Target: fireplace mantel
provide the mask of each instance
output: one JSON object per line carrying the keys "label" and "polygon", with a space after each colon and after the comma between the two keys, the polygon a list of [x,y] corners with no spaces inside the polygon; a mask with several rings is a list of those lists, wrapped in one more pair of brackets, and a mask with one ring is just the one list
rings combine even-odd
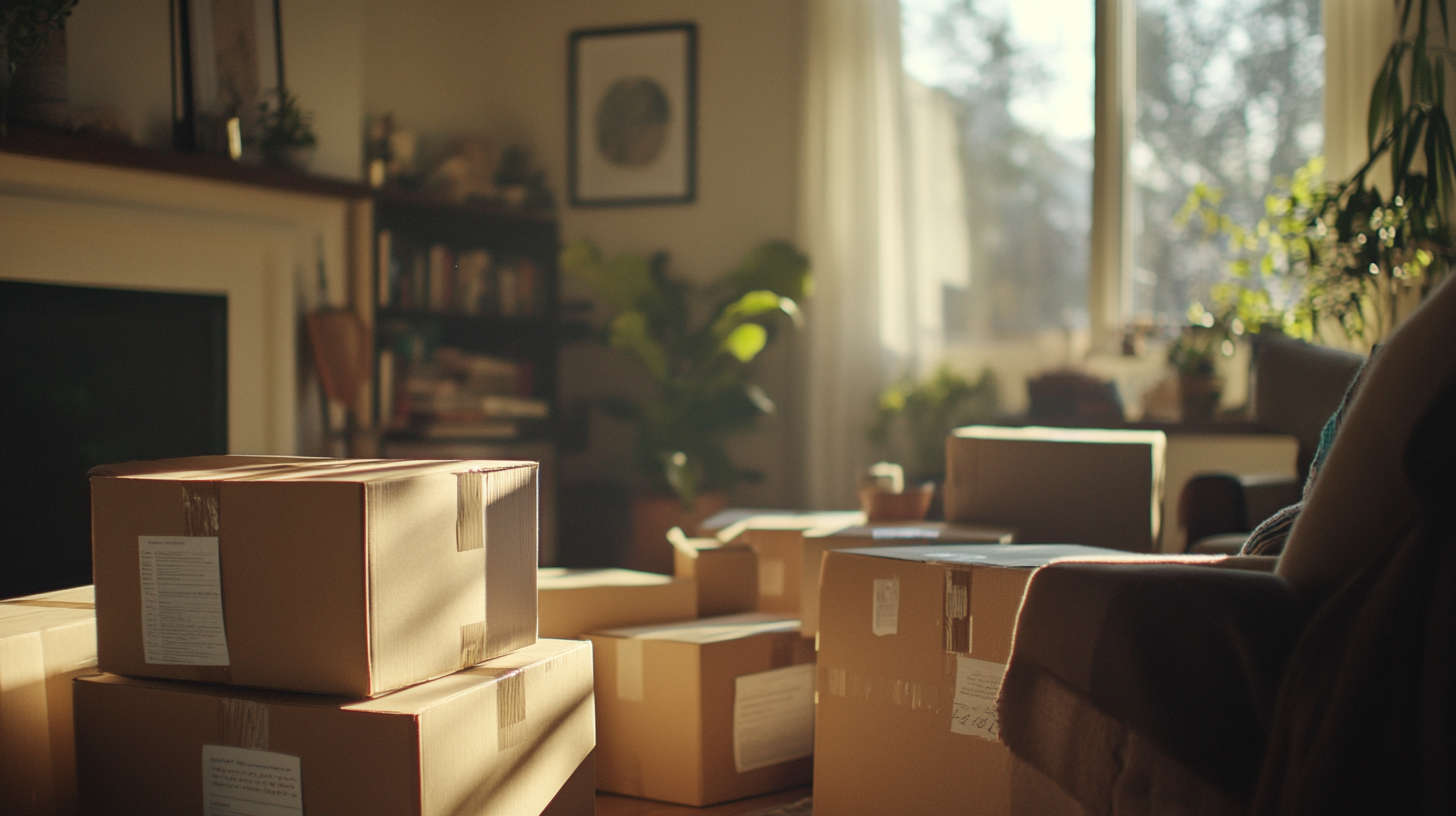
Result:
{"label": "fireplace mantel", "polygon": [[[285,174],[199,156],[169,154],[123,145],[14,130],[0,142],[0,278],[78,285],[226,294],[228,298],[229,384],[229,449],[236,453],[283,454],[324,452],[318,392],[298,328],[303,312],[324,305],[339,307],[368,303],[359,288],[368,283],[370,208],[367,188],[346,182]],[[327,296],[320,296],[320,264],[327,283]]]}

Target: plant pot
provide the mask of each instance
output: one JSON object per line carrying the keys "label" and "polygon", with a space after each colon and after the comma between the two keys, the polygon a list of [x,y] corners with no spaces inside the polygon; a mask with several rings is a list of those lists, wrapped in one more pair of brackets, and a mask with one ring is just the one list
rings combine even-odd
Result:
{"label": "plant pot", "polygon": [[1224,382],[1222,378],[1216,375],[1200,374],[1180,374],[1178,381],[1179,385],[1182,420],[1185,424],[1208,424],[1214,421],[1223,394]]}
{"label": "plant pot", "polygon": [[920,521],[924,520],[935,496],[935,484],[931,481],[918,486],[912,486],[899,493],[891,492],[872,486],[859,488],[859,497],[862,511],[866,514],[867,521]]}
{"label": "plant pot", "polygon": [[262,149],[264,161],[267,165],[276,169],[299,173],[306,173],[310,167],[315,151],[315,146],[279,145],[265,145]]}
{"label": "plant pot", "polygon": [[674,495],[640,494],[633,496],[631,502],[631,536],[630,547],[623,560],[622,566],[629,569],[666,574],[674,573],[673,550],[665,535],[674,526],[680,527],[690,536],[696,535],[701,522],[726,508],[728,504],[728,493],[715,491],[700,494],[691,509],[684,508],[682,501]]}

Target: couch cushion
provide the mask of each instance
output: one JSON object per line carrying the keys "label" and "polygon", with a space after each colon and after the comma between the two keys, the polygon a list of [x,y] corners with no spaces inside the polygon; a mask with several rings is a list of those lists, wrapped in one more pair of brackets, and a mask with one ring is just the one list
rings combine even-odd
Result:
{"label": "couch cushion", "polygon": [[1456,290],[1449,280],[1438,287],[1413,315],[1391,335],[1367,366],[1336,439],[1292,529],[1277,570],[1298,592],[1322,599],[1379,554],[1390,530],[1413,515],[1418,502],[1402,469],[1402,460],[1410,434],[1456,367]]}

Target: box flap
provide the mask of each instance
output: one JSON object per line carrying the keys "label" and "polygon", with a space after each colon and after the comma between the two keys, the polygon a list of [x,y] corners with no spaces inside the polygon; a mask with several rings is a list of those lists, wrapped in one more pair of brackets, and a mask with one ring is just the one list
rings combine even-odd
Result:
{"label": "box flap", "polygon": [[734,640],[763,634],[799,630],[799,619],[764,613],[746,613],[672,623],[610,629],[595,634],[623,639],[657,640],[704,644]]}
{"label": "box flap", "polygon": [[1128,553],[1121,551],[1071,544],[960,544],[865,548],[844,551],[851,555],[931,563],[959,564],[1019,568],[1039,567],[1059,558],[1126,558]]}
{"label": "box flap", "polygon": [[576,589],[602,587],[653,586],[669,584],[682,580],[672,576],[624,569],[578,569],[550,567],[538,569],[538,587],[539,591]]}

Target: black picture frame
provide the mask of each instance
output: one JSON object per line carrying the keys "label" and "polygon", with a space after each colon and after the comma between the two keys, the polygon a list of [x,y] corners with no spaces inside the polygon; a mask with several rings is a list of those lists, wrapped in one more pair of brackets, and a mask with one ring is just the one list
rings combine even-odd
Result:
{"label": "black picture frame", "polygon": [[579,30],[570,33],[568,77],[568,199],[574,207],[663,205],[692,203],[696,197],[697,26],[690,22],[616,28]]}
{"label": "black picture frame", "polygon": [[[250,141],[256,134],[259,104],[273,89],[284,88],[283,51],[280,0],[171,0],[173,87],[173,143],[178,151],[238,156],[242,142]],[[228,121],[237,118],[236,131],[230,131]]]}

